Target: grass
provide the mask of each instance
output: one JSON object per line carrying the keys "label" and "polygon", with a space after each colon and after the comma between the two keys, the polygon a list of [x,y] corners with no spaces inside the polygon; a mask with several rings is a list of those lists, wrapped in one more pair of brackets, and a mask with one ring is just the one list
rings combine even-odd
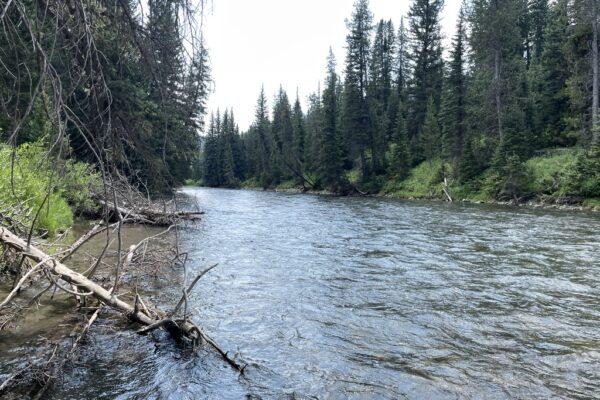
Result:
{"label": "grass", "polygon": [[600,208],[600,198],[588,198],[583,201],[583,205],[584,207],[595,208]]}
{"label": "grass", "polygon": [[46,155],[46,147],[40,142],[23,144],[16,149],[13,164],[13,150],[7,146],[0,146],[0,209],[5,215],[18,220],[27,225],[33,224],[37,231],[45,231],[51,236],[58,232],[63,231],[73,224],[74,209],[89,209],[95,206],[89,194],[92,187],[98,185],[100,178],[90,165],[67,160],[54,159]]}
{"label": "grass", "polygon": [[423,162],[411,170],[408,178],[402,181],[393,180],[389,180],[385,182],[381,192],[392,197],[405,198],[441,198],[443,194],[442,189],[442,184],[445,170],[448,175],[450,171],[450,166],[440,160],[434,160],[430,162],[428,161]]}
{"label": "grass", "polygon": [[549,195],[555,197],[559,197],[565,194],[570,177],[571,172],[575,165],[577,158],[577,153],[573,149],[559,154],[547,156],[534,157],[524,162],[530,176],[530,181],[528,190],[536,196]]}
{"label": "grass", "polygon": [[275,188],[275,189],[280,190],[284,190],[297,189],[301,187],[301,186],[297,184],[294,180],[289,180],[279,183]]}
{"label": "grass", "polygon": [[251,178],[246,180],[241,183],[241,188],[247,189],[251,189],[262,188],[262,186],[258,180],[254,177]]}

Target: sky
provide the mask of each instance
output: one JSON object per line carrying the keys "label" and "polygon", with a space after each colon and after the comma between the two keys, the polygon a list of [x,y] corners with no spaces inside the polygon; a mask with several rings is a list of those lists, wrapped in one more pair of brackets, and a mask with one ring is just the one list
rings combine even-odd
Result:
{"label": "sky", "polygon": [[[231,108],[242,132],[247,130],[254,118],[255,104],[263,84],[270,107],[281,85],[287,93],[292,103],[297,94],[305,111],[308,94],[315,92],[326,73],[326,59],[330,45],[338,61],[338,72],[342,72],[345,56],[345,40],[347,32],[345,21],[351,17],[354,0],[212,0],[204,24],[204,36],[210,55],[214,89],[208,101],[208,110]],[[410,5],[410,0],[369,0],[374,23],[382,19],[392,19],[397,30],[402,16],[406,16]],[[447,47],[454,32],[461,0],[447,0],[442,17],[442,30],[446,37],[444,42]]]}

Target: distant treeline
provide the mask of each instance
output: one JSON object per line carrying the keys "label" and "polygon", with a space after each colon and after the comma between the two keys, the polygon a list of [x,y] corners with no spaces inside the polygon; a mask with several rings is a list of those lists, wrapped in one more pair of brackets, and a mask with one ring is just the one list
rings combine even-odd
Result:
{"label": "distant treeline", "polygon": [[308,97],[308,110],[302,111],[298,99],[293,103],[281,88],[269,110],[264,90],[259,94],[254,122],[248,131],[240,134],[231,111],[212,116],[203,151],[201,176],[205,185],[234,187],[244,183],[270,188],[285,182],[344,193],[352,189],[351,183],[367,191],[378,191],[387,180],[404,180],[414,167],[426,161],[439,165],[438,178],[448,177],[477,191],[484,186],[496,198],[518,196],[525,184],[524,161],[545,149],[575,147],[581,150],[569,189],[574,194],[600,196],[600,165],[597,147],[598,103],[598,8],[596,0],[474,0],[465,2],[460,11],[451,47],[444,59],[440,20],[443,10],[443,0],[413,0],[407,18],[401,20],[397,30],[391,20],[373,23],[368,0],[357,0],[347,24],[346,57],[342,77],[338,76],[333,52],[329,53],[323,88]]}

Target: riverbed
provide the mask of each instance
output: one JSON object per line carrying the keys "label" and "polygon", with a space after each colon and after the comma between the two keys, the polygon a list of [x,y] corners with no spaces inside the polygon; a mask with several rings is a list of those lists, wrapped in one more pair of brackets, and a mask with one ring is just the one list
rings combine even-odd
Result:
{"label": "riverbed", "polygon": [[[209,349],[200,349],[195,357],[158,333],[148,337],[137,336],[129,330],[92,329],[94,339],[88,345],[88,354],[72,367],[51,394],[57,398],[206,398],[217,399],[272,398],[443,399],[466,398],[594,398],[600,396],[600,216],[593,213],[374,198],[340,197],[186,187],[181,194],[183,203],[196,199],[206,213],[199,224],[182,229],[179,237],[183,249],[189,253],[189,276],[215,263],[220,264],[202,279],[189,300],[197,322],[226,349],[248,368],[242,378]],[[165,304],[179,298],[178,274],[173,270],[172,276],[157,278],[154,297]]]}

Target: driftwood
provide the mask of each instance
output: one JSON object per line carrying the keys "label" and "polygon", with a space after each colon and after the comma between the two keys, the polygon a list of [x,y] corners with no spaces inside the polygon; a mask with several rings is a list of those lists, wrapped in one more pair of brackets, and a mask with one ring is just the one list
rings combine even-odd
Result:
{"label": "driftwood", "polygon": [[[162,311],[149,309],[143,305],[140,309],[141,299],[138,295],[134,306],[120,299],[114,292],[113,288],[107,290],[83,275],[72,270],[63,264],[61,260],[48,255],[36,247],[31,245],[4,227],[0,227],[0,242],[4,245],[36,263],[35,268],[41,268],[49,279],[60,289],[77,296],[92,296],[104,304],[124,314],[131,320],[149,328],[139,333],[146,333],[151,330],[163,327],[175,338],[187,338],[194,344],[207,343],[217,351],[233,367],[242,373],[243,368],[232,359],[206,334],[196,325],[187,319],[185,314],[183,319],[177,320],[165,316]],[[81,290],[74,292],[60,285],[55,277]],[[126,262],[130,262],[134,251],[134,246],[131,247],[126,257]],[[0,308],[11,300],[11,295],[0,304]],[[209,271],[204,271],[201,275]]]}
{"label": "driftwood", "polygon": [[444,177],[444,181],[442,185],[442,189],[448,201],[452,203],[453,201],[453,199],[450,194],[449,189],[448,182],[446,177]]}
{"label": "driftwood", "polygon": [[127,222],[160,226],[169,226],[182,221],[195,221],[200,219],[200,216],[204,213],[201,211],[195,212],[173,211],[162,211],[150,208],[130,208],[109,202],[102,199],[97,199],[98,203],[105,209],[105,212],[109,214],[117,212],[120,215],[116,218],[122,218],[123,222]]}

